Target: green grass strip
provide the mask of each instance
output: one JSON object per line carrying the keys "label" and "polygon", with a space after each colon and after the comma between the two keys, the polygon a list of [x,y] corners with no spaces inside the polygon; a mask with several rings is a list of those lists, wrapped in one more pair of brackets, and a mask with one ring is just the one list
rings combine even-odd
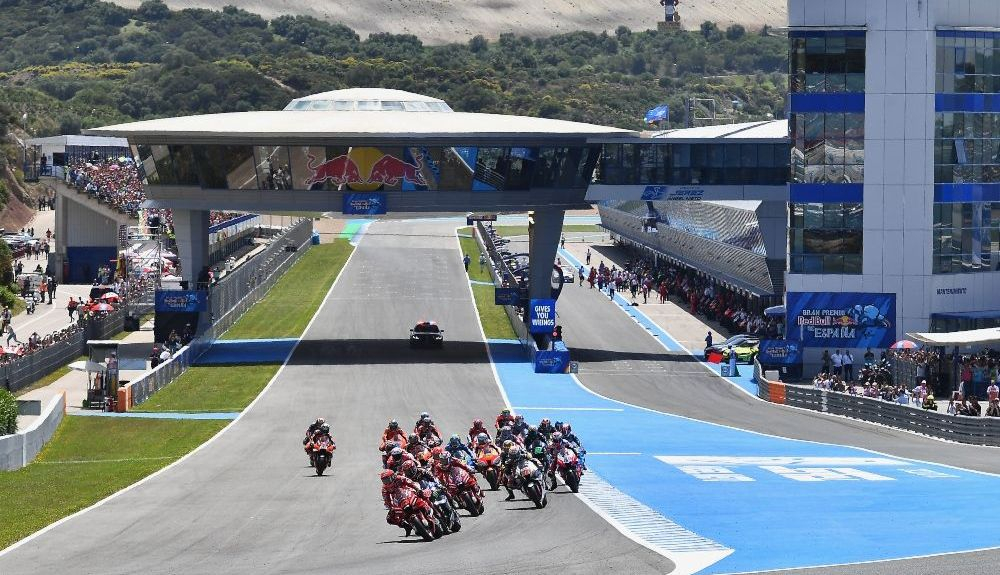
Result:
{"label": "green grass strip", "polygon": [[[476,241],[473,237],[459,237],[460,242],[463,255],[468,254],[472,259],[469,269],[469,278],[478,281],[492,282],[492,278],[489,271],[488,263],[480,270],[479,260],[480,250]],[[471,236],[474,228],[468,227],[458,229],[458,234]]]}
{"label": "green grass strip", "polygon": [[477,308],[484,332],[488,339],[500,338],[505,339],[516,339],[516,335],[511,325],[508,317],[502,306],[495,305],[494,293],[496,289],[492,286],[478,285],[473,285],[472,288]]}
{"label": "green grass strip", "polygon": [[[504,237],[521,236],[526,236],[528,233],[528,226],[509,225],[511,226],[495,226],[494,228],[497,233]],[[598,225],[582,224],[572,224],[570,225],[564,225],[562,229],[562,233],[577,232],[602,232],[605,230]]]}
{"label": "green grass strip", "polygon": [[75,417],[65,417],[52,439],[33,463],[18,471],[0,473],[0,550],[49,524],[84,508],[139,480],[178,459],[220,431],[229,422],[209,420],[157,420]]}
{"label": "green grass strip", "polygon": [[131,410],[138,412],[239,412],[246,408],[267,384],[276,373],[280,366],[275,364],[263,365],[209,366],[196,366],[189,369],[168,386],[155,394],[147,401]]}
{"label": "green grass strip", "polygon": [[325,297],[330,287],[354,249],[347,241],[338,239],[331,243],[311,247],[279,280],[266,296],[243,316],[221,339],[253,339],[299,337]]}

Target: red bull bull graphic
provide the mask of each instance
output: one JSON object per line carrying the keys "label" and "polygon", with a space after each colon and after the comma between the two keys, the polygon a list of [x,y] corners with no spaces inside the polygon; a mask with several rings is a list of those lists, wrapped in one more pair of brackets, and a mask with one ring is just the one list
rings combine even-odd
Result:
{"label": "red bull bull graphic", "polygon": [[426,187],[427,183],[422,173],[423,155],[419,153],[416,157],[417,164],[411,164],[389,155],[385,155],[374,164],[367,183],[380,183],[392,186],[398,185],[402,181]]}
{"label": "red bull bull graphic", "polygon": [[803,347],[816,347],[881,348],[888,347],[895,339],[895,294],[842,292],[787,292],[786,297],[786,316],[788,320],[786,339],[801,342]]}
{"label": "red bull bull graphic", "polygon": [[307,189],[314,185],[330,181],[338,185],[348,184],[354,182],[363,184],[357,164],[347,155],[340,155],[314,166],[316,158],[311,154],[307,156],[309,160],[307,167],[313,174],[304,182]]}
{"label": "red bull bull graphic", "polygon": [[348,154],[340,155],[316,165],[316,157],[310,154],[307,166],[311,174],[303,183],[307,189],[314,185],[330,182],[336,185],[378,185],[397,186],[404,182],[420,186],[428,186],[427,181],[422,172],[425,163],[423,153],[415,156],[416,163],[411,164],[388,154],[384,154],[372,164],[367,177],[363,177],[356,161]]}

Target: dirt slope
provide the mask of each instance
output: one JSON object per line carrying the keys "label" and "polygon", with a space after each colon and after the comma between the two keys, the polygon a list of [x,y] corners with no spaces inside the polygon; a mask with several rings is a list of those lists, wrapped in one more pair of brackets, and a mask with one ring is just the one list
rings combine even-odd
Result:
{"label": "dirt slope", "polygon": [[[430,45],[466,40],[478,34],[494,39],[505,31],[537,37],[581,30],[612,31],[622,24],[634,30],[655,28],[664,15],[658,0],[313,0],[306,2],[299,0],[164,0],[173,9],[193,7],[220,9],[225,5],[234,5],[270,18],[285,14],[302,14],[345,24],[357,31],[363,39],[373,32],[411,33]],[[696,29],[705,20],[716,21],[722,29],[735,22],[756,30],[764,25],[785,26],[787,21],[786,0],[682,0],[679,9],[685,28]],[[135,8],[142,0],[110,0],[120,5]]]}

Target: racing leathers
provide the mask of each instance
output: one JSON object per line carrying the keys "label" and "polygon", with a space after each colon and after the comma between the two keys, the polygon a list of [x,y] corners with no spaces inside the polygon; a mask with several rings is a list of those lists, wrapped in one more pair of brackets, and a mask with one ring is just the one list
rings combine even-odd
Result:
{"label": "racing leathers", "polygon": [[401,428],[397,427],[395,429],[386,427],[382,435],[379,450],[382,451],[386,451],[386,445],[390,442],[394,441],[401,445],[405,445],[407,441],[407,437],[405,433]]}
{"label": "racing leathers", "polygon": [[442,437],[438,429],[431,420],[420,421],[415,427],[414,431],[420,438],[422,441],[427,442],[431,436],[440,441]]}
{"label": "racing leathers", "polygon": [[449,487],[450,485],[450,473],[452,468],[459,468],[464,470],[469,474],[468,485],[474,488],[477,493],[481,496],[483,495],[474,475],[475,471],[466,464],[452,456],[447,466],[443,465],[440,460],[436,461],[432,469],[435,477],[440,484]]}
{"label": "racing leathers", "polygon": [[511,426],[514,422],[514,416],[510,414],[506,414],[501,413],[501,414],[497,416],[495,423],[495,428],[498,430],[506,426]]}
{"label": "racing leathers", "polygon": [[455,442],[449,442],[444,448],[451,454],[453,458],[457,458],[465,462],[472,462],[476,460],[474,453],[465,445],[458,441],[456,446]]}
{"label": "racing leathers", "polygon": [[552,424],[552,423],[544,419],[538,426],[538,432],[544,436],[547,440],[556,429]]}
{"label": "racing leathers", "polygon": [[587,469],[585,459],[586,451],[582,445],[582,443],[573,431],[563,432],[563,441],[569,444],[569,445],[577,454],[580,460],[580,464],[585,471]]}
{"label": "racing leathers", "polygon": [[470,444],[475,444],[477,436],[481,433],[485,433],[489,436],[490,435],[481,421],[479,425],[473,425],[469,430],[468,435],[468,439]]}
{"label": "racing leathers", "polygon": [[403,509],[393,505],[392,496],[397,490],[406,489],[412,489],[416,494],[416,506],[420,510],[424,512],[429,516],[433,516],[433,511],[428,501],[424,496],[423,491],[419,484],[401,475],[396,474],[391,483],[382,485],[382,495],[385,507],[389,510],[386,519],[387,523],[404,528],[408,535],[412,527],[407,524],[404,519]]}

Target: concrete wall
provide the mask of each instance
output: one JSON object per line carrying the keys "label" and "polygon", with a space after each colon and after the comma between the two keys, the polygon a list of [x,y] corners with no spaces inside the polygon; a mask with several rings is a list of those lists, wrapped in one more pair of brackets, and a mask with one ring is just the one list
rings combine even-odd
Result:
{"label": "concrete wall", "polygon": [[64,394],[52,399],[45,408],[39,418],[27,429],[16,434],[0,437],[0,470],[10,471],[19,469],[25,466],[33,460],[52,436],[59,425],[65,413],[66,400]]}

